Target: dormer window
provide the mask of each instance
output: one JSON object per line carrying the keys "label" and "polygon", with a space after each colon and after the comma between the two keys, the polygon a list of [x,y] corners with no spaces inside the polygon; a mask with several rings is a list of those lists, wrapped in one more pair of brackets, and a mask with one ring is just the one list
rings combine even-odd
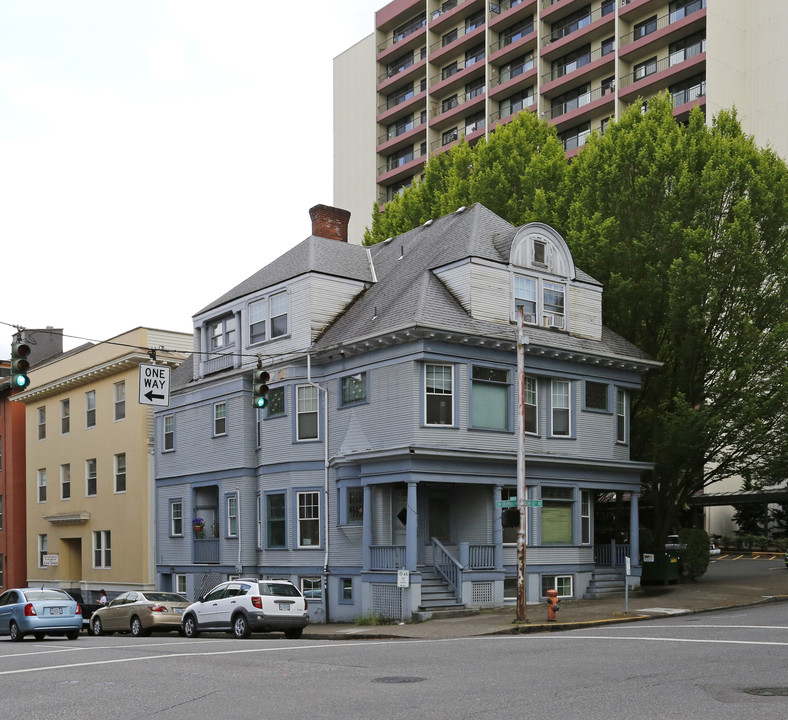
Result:
{"label": "dormer window", "polygon": [[286,335],[288,331],[289,300],[287,292],[280,292],[249,304],[249,327],[250,343],[254,344]]}
{"label": "dormer window", "polygon": [[228,316],[210,325],[210,342],[212,350],[218,350],[235,344],[235,318],[232,316]]}
{"label": "dormer window", "polygon": [[537,265],[546,266],[546,244],[543,242],[538,240],[534,240],[533,245],[533,263]]}
{"label": "dormer window", "polygon": [[561,329],[565,329],[565,288],[563,284],[546,281],[539,278],[516,275],[514,279],[515,310],[521,306],[524,308],[524,322],[528,324]]}

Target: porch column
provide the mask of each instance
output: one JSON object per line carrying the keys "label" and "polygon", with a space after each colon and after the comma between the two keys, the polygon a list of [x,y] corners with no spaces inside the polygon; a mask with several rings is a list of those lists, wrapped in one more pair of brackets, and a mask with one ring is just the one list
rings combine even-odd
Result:
{"label": "porch column", "polygon": [[418,556],[418,524],[417,501],[417,483],[409,481],[407,491],[407,512],[406,535],[406,546],[405,551],[406,569],[412,572],[417,570]]}
{"label": "porch column", "polygon": [[363,486],[363,526],[362,535],[363,557],[363,570],[369,571],[371,567],[372,526],[372,507],[371,486]]}
{"label": "porch column", "polygon": [[630,518],[630,553],[631,565],[635,566],[639,566],[639,493],[631,493]]}
{"label": "porch column", "polygon": [[493,534],[494,556],[494,568],[499,571],[503,569],[502,553],[503,537],[503,509],[497,504],[501,501],[502,493],[502,489],[500,485],[495,485],[493,491],[493,503],[494,511]]}

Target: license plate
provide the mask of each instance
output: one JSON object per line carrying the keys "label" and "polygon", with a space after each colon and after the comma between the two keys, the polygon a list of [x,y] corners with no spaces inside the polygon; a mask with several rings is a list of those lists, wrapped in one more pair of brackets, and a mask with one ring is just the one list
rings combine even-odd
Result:
{"label": "license plate", "polygon": [[183,608],[174,608],[174,610],[175,614],[179,614],[179,615],[183,613]]}
{"label": "license plate", "polygon": [[50,613],[50,615],[62,615],[63,613],[63,608],[59,607],[51,607],[50,609],[49,607]]}
{"label": "license plate", "polygon": [[289,611],[291,608],[291,604],[289,603],[279,603],[278,607],[280,611]]}

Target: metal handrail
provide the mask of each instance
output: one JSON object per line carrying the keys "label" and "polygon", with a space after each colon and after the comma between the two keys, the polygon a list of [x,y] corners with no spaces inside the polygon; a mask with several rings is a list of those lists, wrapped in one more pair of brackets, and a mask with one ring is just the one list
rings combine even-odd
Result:
{"label": "metal handrail", "polygon": [[462,566],[447,550],[440,541],[433,537],[432,539],[433,553],[433,567],[438,574],[442,576],[456,594],[458,591],[462,570]]}
{"label": "metal handrail", "polygon": [[[614,12],[615,8],[615,2],[606,4],[582,17],[555,28],[551,28],[551,32],[542,37],[542,47],[562,39],[587,26],[592,24],[601,18]],[[564,29],[570,28],[574,25],[578,25],[573,29],[569,29],[566,33],[560,34]],[[583,25],[579,24],[582,20],[587,20]]]}
{"label": "metal handrail", "polygon": [[635,30],[620,37],[619,46],[622,48],[630,43],[640,39],[660,30],[701,10],[706,7],[706,0],[696,0],[695,2],[678,10],[659,17],[656,21],[656,27],[651,33],[635,38]]}

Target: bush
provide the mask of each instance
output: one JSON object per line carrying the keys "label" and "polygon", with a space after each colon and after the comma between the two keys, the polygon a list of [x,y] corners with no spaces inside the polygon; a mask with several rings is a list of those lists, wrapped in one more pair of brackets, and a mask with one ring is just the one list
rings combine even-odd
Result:
{"label": "bush", "polygon": [[788,538],[775,539],[774,544],[776,548],[776,551],[782,553],[788,551]]}
{"label": "bush", "polygon": [[689,579],[693,580],[701,576],[706,572],[709,562],[709,535],[703,530],[690,528],[679,530],[679,543],[686,545],[686,549],[681,551],[682,574]]}

